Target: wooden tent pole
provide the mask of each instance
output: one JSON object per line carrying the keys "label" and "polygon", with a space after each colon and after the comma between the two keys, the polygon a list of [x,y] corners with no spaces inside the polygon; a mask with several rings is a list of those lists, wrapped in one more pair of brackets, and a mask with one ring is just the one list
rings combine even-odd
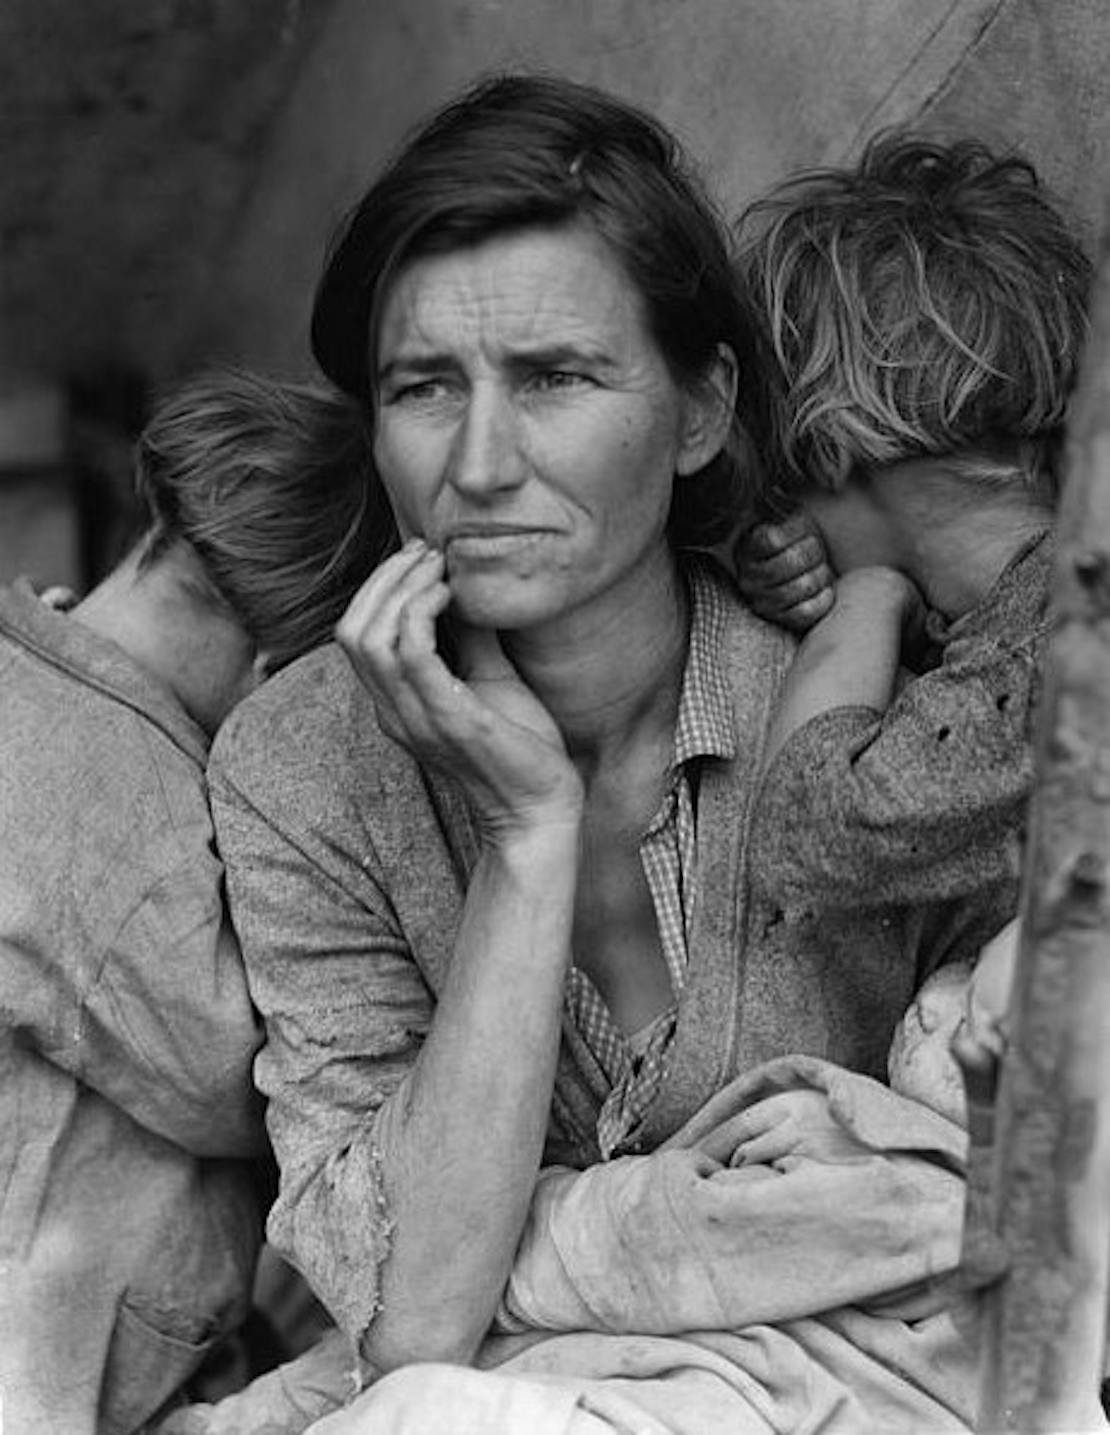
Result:
{"label": "wooden tent pole", "polygon": [[1032,806],[1023,900],[1023,934],[1010,1013],[1011,1038],[1002,1062],[995,1104],[989,1197],[975,1197],[976,1132],[972,1121],[972,1178],[968,1238],[974,1246],[976,1220],[992,1224],[1009,1257],[1009,1271],[984,1296],[980,1431],[1054,1435],[1105,1428],[1099,1406],[1110,1274],[1110,249],[1099,264],[1092,309],[1092,330],[1068,432],[1067,477],[1061,506],[1054,594],[1055,624],[1048,651],[1037,745],[1037,784]]}

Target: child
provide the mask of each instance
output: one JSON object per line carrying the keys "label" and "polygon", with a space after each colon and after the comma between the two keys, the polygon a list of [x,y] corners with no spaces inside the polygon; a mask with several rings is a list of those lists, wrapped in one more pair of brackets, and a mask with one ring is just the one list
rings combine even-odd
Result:
{"label": "child", "polygon": [[0,849],[0,1267],[0,1386],[9,1426],[28,1435],[138,1430],[168,1401],[176,1402],[209,1346],[241,1319],[248,1307],[260,1232],[256,1165],[268,1150],[250,1072],[259,1037],[234,935],[227,919],[204,782],[209,738],[232,705],[265,675],[326,638],[350,597],[392,540],[392,524],[373,479],[362,420],[345,398],[232,373],[199,378],[157,409],[138,446],[138,488],[149,512],[146,533],[118,567],[67,613],[42,602],[25,582],[0,591]]}
{"label": "child", "polygon": [[[823,901],[850,908],[901,902],[925,905],[1018,880],[1020,831],[1032,779],[1031,725],[1047,619],[1056,481],[1052,463],[1084,335],[1089,263],[1024,161],[996,158],[977,144],[940,145],[898,135],[872,143],[856,168],[803,174],[755,205],[741,220],[744,266],[763,308],[770,354],[768,385],[773,443],[766,499],[781,513],[794,506],[806,515],[746,537],[737,554],[743,588],[760,612],[808,628],[783,692],[758,806],[756,878],[786,909]],[[940,658],[900,687],[900,668],[927,634]],[[824,555],[806,529],[817,532],[836,576],[834,604],[822,596]]]}

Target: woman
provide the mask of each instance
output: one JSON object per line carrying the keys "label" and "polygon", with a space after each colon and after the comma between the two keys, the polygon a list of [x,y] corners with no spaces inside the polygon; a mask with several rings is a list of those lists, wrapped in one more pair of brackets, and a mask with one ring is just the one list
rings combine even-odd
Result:
{"label": "woman", "polygon": [[483,83],[433,119],[367,193],[333,254],[316,300],[313,347],[324,372],[371,408],[377,466],[406,542],[368,580],[339,627],[341,647],[307,659],[242,708],[217,743],[211,781],[232,906],[268,1039],[257,1068],[283,1179],[269,1234],[300,1266],[376,1373],[419,1361],[472,1361],[498,1308],[543,1164],[578,1166],[659,1146],[733,1074],[781,1052],[804,1051],[879,1072],[894,1024],[923,974],[955,945],[974,947],[999,920],[969,904],[925,913],[779,912],[747,898],[746,814],[790,640],[748,614],[712,566],[683,553],[683,545],[735,520],[738,465],[733,399],[752,414],[759,375],[722,230],[664,129],[616,100],[561,80],[511,77]]}

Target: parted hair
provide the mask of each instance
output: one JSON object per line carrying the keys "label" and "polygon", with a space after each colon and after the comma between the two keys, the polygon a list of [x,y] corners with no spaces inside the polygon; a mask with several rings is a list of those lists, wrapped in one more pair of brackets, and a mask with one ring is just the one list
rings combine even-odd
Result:
{"label": "parted hair", "polygon": [[[337,235],[315,297],[311,334],[316,361],[335,384],[374,407],[375,359],[381,316],[391,286],[405,265],[419,258],[465,248],[499,235],[535,226],[588,225],[604,240],[641,297],[649,329],[676,381],[691,386],[702,379],[723,343],[737,356],[741,385],[754,389],[759,377],[753,326],[732,255],[731,236],[672,134],[653,117],[604,92],[554,76],[510,73],[481,80],[441,110],[411,137],[354,208]],[[693,532],[729,519],[729,504],[703,473],[695,483],[678,482],[671,517],[691,520],[680,526]],[[737,421],[728,452],[710,469],[737,489],[747,484],[758,438]]]}
{"label": "parted hair", "polygon": [[136,488],[149,520],[140,551],[140,564],[147,568],[174,545],[187,545],[198,561],[208,589],[201,595],[227,608],[276,669],[331,637],[335,624],[361,582],[397,542],[391,509],[374,471],[365,415],[343,394],[323,387],[278,382],[237,368],[206,371],[175,390],[157,406],[136,444]]}
{"label": "parted hair", "polygon": [[768,376],[772,441],[767,469],[772,495],[789,498],[810,485],[834,487],[856,469],[870,470],[912,457],[979,455],[965,471],[990,483],[1037,476],[1049,461],[1059,436],[1083,345],[1091,272],[1088,258],[1027,161],[966,139],[946,145],[903,131],[874,139],[854,167],[815,170],[792,177],[747,209],[737,224],[741,264],[761,311],[771,361]]}

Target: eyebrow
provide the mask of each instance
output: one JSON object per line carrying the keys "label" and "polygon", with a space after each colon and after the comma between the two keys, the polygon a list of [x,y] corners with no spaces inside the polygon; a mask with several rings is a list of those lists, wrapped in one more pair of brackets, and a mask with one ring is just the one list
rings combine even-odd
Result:
{"label": "eyebrow", "polygon": [[457,364],[448,357],[434,354],[408,356],[403,354],[392,359],[377,369],[376,376],[378,382],[386,381],[400,372],[405,374],[419,377],[436,375],[455,368]]}
{"label": "eyebrow", "polygon": [[542,368],[557,368],[578,363],[584,363],[608,368],[613,366],[614,360],[607,350],[596,345],[567,343],[531,346],[526,346],[512,352],[510,361],[523,367]]}
{"label": "eyebrow", "polygon": [[[616,365],[616,361],[606,350],[598,346],[567,343],[557,343],[532,346],[526,345],[510,351],[507,357],[510,367],[524,370],[558,368],[578,364],[584,364],[611,371]],[[432,352],[406,354],[402,352],[381,366],[377,373],[377,382],[388,381],[399,373],[420,377],[426,377],[453,371],[458,368],[458,361],[449,354]]]}

